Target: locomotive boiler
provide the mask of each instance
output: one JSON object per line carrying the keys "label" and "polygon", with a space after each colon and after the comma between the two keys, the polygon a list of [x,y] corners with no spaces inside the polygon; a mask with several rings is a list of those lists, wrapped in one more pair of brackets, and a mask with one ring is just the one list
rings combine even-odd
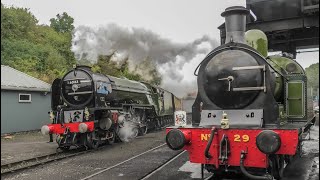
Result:
{"label": "locomotive boiler", "polygon": [[307,114],[307,104],[306,95],[307,79],[303,68],[293,59],[283,56],[267,56],[268,44],[266,35],[261,30],[252,30],[245,32],[246,20],[249,10],[240,6],[226,8],[222,15],[225,19],[226,33],[226,40],[224,44],[211,51],[196,69],[198,93],[192,108],[192,124],[184,127],[171,127],[167,128],[166,142],[169,147],[174,150],[184,149],[188,151],[191,162],[201,164],[202,168],[212,172],[217,179],[232,175],[242,174],[251,179],[281,179],[283,170],[286,164],[290,163],[291,159],[300,152],[303,138],[315,121],[314,115]]}
{"label": "locomotive boiler", "polygon": [[120,78],[93,72],[89,66],[74,66],[74,68],[68,72],[60,79],[55,79],[52,85],[51,111],[49,113],[52,123],[48,125],[43,126],[41,130],[43,134],[57,134],[56,141],[61,149],[68,149],[72,146],[85,146],[88,148],[96,148],[104,142],[111,144],[116,140],[122,141],[129,140],[121,134],[121,128],[128,125],[131,132],[130,138],[135,137],[139,134],[142,135],[146,134],[148,129],[160,128],[173,123],[173,112],[177,109],[181,109],[181,104],[180,99],[176,97],[171,93],[161,88],[153,86],[145,82],[140,82],[129,80],[125,78]]}

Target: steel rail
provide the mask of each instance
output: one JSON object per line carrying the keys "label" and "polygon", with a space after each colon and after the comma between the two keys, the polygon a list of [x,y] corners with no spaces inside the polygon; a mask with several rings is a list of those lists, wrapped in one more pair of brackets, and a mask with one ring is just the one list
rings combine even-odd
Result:
{"label": "steel rail", "polygon": [[57,154],[61,154],[59,153],[51,153],[53,154],[49,154],[45,155],[32,158],[19,161],[13,162],[8,163],[1,165],[1,171],[2,173],[3,169],[8,169],[21,164],[30,162],[35,161],[39,161],[39,160],[48,158],[52,156],[56,156]]}
{"label": "steel rail", "polygon": [[205,180],[209,180],[213,178],[214,176],[214,174],[213,174],[209,176],[204,179]]}
{"label": "steel rail", "polygon": [[130,158],[126,160],[121,162],[109,167],[105,168],[104,168],[101,170],[95,173],[85,177],[80,180],[86,180],[98,175],[104,172],[119,166],[123,164],[139,157],[147,153],[155,150],[160,148],[165,145],[167,144],[165,143],[163,144],[162,144],[156,147],[144,152]]}
{"label": "steel rail", "polygon": [[[58,152],[50,154],[40,156],[32,158],[14,162],[8,163],[1,165],[1,175],[5,175],[9,174],[34,167],[56,161],[61,160],[79,155],[99,150],[107,146],[102,146],[96,149],[86,150],[81,150],[80,152],[76,152],[74,153],[70,151],[62,152]],[[159,148],[167,144],[165,143],[161,145],[147,151],[131,158],[123,162],[111,167],[104,169],[106,171],[138,157],[144,154]],[[89,177],[83,179],[86,179],[95,176],[96,173],[92,175]],[[98,173],[103,173],[99,171]]]}
{"label": "steel rail", "polygon": [[59,152],[45,155],[32,158],[19,161],[5,164],[3,165],[1,165],[1,175],[5,175],[23,170],[46,164],[52,162],[68,158],[87,153],[102,149],[103,148],[106,146],[103,146],[96,149],[86,150],[82,150],[75,152],[70,151],[64,152]]}
{"label": "steel rail", "polygon": [[176,159],[186,152],[186,150],[185,150],[181,152],[171,158],[163,164],[158,167],[152,171],[150,172],[146,175],[139,180],[144,180],[148,179],[153,175],[162,169]]}

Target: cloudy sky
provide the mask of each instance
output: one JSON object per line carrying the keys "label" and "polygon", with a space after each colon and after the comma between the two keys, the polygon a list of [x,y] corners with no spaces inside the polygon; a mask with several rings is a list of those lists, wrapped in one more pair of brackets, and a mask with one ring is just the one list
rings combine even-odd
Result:
{"label": "cloudy sky", "polygon": [[59,13],[66,12],[75,19],[75,26],[84,25],[95,26],[113,23],[123,26],[132,27],[143,27],[151,30],[167,38],[180,42],[188,42],[207,34],[215,38],[219,38],[218,26],[223,23],[223,19],[220,15],[226,7],[234,5],[241,5],[245,6],[245,0],[225,0],[221,1],[207,0],[147,0],[60,0],[1,0],[2,4],[29,8],[32,13],[40,20],[40,23],[49,24],[49,19]]}
{"label": "cloudy sky", "polygon": [[[75,27],[83,26],[95,28],[108,25],[112,23],[118,25],[114,27],[124,31],[126,30],[122,28],[142,28],[160,36],[160,41],[166,40],[171,41],[167,44],[173,47],[179,47],[185,44],[191,47],[192,43],[206,35],[219,43],[219,32],[217,27],[225,21],[220,15],[226,7],[237,5],[245,6],[245,0],[225,0],[221,1],[209,0],[125,0],[81,0],[22,0],[0,0],[4,5],[29,8],[39,21],[40,24],[49,24],[49,19],[54,17],[59,13],[66,12],[75,19]],[[191,57],[193,58],[183,65],[179,73],[184,75],[183,81],[179,81],[180,84],[194,82],[193,71],[196,65],[202,60],[205,54],[200,54]],[[319,62],[319,52],[303,53],[297,55],[297,59],[305,68],[314,63]],[[166,78],[167,83],[166,87],[176,82]],[[210,48],[207,43],[203,43],[198,46],[203,47]],[[175,64],[166,64],[167,68],[172,68]],[[164,72],[168,69],[164,66],[159,70]],[[193,84],[192,86],[186,89],[190,90],[194,88]],[[172,54],[179,58],[180,54]],[[178,93],[177,89],[173,89]]]}

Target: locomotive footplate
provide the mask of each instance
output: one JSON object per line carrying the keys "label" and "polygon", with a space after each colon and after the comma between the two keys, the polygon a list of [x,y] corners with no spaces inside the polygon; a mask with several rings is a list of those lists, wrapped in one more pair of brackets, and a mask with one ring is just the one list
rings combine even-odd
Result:
{"label": "locomotive footplate", "polygon": [[[296,129],[266,129],[262,128],[254,129],[226,129],[216,128],[213,130],[209,128],[196,127],[186,128],[171,127],[167,129],[167,135],[166,140],[169,147],[181,148],[189,152],[190,162],[204,164],[210,164],[217,168],[227,165],[227,166],[240,167],[240,155],[242,151],[247,151],[246,158],[243,165],[248,168],[259,168],[264,169],[268,167],[268,155],[265,153],[271,153],[277,155],[294,155],[298,147],[299,137],[299,131]],[[277,145],[270,145],[263,143],[265,138],[271,138],[269,143]]]}

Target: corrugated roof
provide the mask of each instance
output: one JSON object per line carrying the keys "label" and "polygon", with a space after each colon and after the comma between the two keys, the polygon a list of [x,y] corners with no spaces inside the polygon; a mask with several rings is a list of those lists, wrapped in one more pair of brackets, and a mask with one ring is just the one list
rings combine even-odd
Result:
{"label": "corrugated roof", "polygon": [[45,82],[35,78],[22,72],[8,66],[2,65],[1,66],[1,89],[8,90],[19,90],[38,91],[45,91],[49,92],[51,87],[51,85]]}

